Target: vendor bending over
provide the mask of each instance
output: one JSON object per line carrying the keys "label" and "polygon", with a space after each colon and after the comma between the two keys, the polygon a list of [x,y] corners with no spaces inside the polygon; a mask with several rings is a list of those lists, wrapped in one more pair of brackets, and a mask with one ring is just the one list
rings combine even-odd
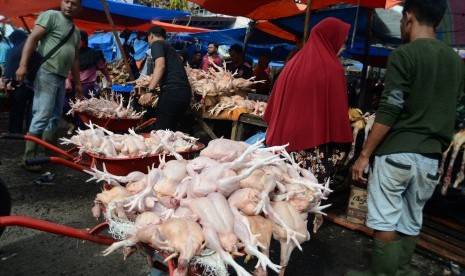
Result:
{"label": "vendor bending over", "polygon": [[155,26],[148,29],[148,42],[151,47],[151,53],[154,64],[154,69],[148,89],[148,93],[154,93],[158,85],[160,89],[156,113],[156,122],[154,126],[154,130],[167,129],[174,131],[177,129],[177,125],[181,117],[189,106],[191,98],[191,90],[185,70],[181,59],[174,48],[165,41],[166,35],[165,29]]}

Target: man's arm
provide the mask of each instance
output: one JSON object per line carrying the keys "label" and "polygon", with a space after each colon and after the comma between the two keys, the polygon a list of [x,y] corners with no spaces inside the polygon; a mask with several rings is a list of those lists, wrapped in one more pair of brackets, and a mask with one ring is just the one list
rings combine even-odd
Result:
{"label": "man's arm", "polygon": [[366,170],[369,165],[369,160],[374,151],[378,146],[384,138],[391,128],[392,127],[379,123],[375,122],[371,130],[366,142],[365,146],[354,164],[352,168],[352,180],[365,184],[367,183],[367,179],[363,175],[364,171]]}
{"label": "man's arm", "polygon": [[27,69],[28,62],[34,51],[37,47],[39,41],[44,38],[47,33],[46,29],[39,25],[35,25],[25,44],[23,49],[20,63],[18,68],[16,72],[16,80],[20,83],[26,79],[28,68]]}
{"label": "man's arm", "polygon": [[165,71],[165,57],[159,57],[155,59],[155,66],[150,83],[148,88],[151,89],[155,89],[156,87],[159,83]]}
{"label": "man's arm", "polygon": [[73,64],[71,68],[71,73],[72,73],[75,91],[75,98],[78,99],[82,99],[83,97],[82,90],[82,86],[80,78],[79,63],[79,58],[78,60],[79,52],[79,48],[76,48],[75,51],[75,55]]}

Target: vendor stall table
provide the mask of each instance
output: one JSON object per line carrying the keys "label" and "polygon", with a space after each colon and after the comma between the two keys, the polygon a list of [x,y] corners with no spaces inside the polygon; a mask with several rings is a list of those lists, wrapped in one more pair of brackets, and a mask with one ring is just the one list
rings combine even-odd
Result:
{"label": "vendor stall table", "polygon": [[252,114],[246,109],[236,109],[230,114],[226,111],[224,111],[217,116],[213,116],[206,112],[191,110],[191,114],[193,115],[195,120],[202,128],[208,135],[212,139],[218,139],[217,135],[213,132],[212,128],[205,122],[205,119],[217,120],[232,121],[230,140],[241,141],[244,137],[243,138],[244,130],[244,125],[248,124],[263,127],[267,127],[267,125],[260,116]]}
{"label": "vendor stall table", "polygon": [[[244,131],[244,125],[252,125],[266,128],[268,126],[261,116],[256,115],[252,114],[244,113],[240,115],[238,120],[234,138],[232,139],[237,141],[241,141],[245,138],[243,137]],[[233,132],[231,135],[232,136]]]}

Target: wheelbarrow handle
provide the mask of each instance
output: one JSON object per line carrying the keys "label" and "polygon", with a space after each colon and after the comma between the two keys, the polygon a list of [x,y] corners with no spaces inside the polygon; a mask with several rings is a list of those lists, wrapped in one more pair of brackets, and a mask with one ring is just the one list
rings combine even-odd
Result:
{"label": "wheelbarrow handle", "polygon": [[49,164],[49,163],[58,164],[66,166],[75,170],[84,172],[86,170],[90,170],[90,169],[86,167],[81,165],[67,160],[63,158],[57,157],[41,157],[39,158],[30,158],[25,161],[28,166],[34,165]]}
{"label": "wheelbarrow handle", "polygon": [[26,165],[31,166],[37,165],[48,164],[52,162],[50,157],[40,157],[38,158],[29,158],[25,160]]}
{"label": "wheelbarrow handle", "polygon": [[133,130],[138,131],[146,127],[147,127],[156,122],[156,118],[151,118],[149,119],[143,123],[137,126],[137,127]]}
{"label": "wheelbarrow handle", "polygon": [[25,135],[17,133],[2,133],[4,134],[0,134],[0,138],[4,139],[19,140],[23,140],[25,139]]}

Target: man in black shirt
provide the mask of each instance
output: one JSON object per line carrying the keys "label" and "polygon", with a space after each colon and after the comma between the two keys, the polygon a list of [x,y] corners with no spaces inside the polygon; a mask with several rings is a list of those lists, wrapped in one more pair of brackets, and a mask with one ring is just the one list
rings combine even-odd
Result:
{"label": "man in black shirt", "polygon": [[244,61],[243,54],[243,49],[240,45],[236,44],[235,44],[230,47],[229,52],[231,61],[226,63],[226,69],[234,74],[237,70],[236,78],[241,78],[248,79],[252,77],[253,75],[253,71],[252,66],[248,63]]}
{"label": "man in black shirt", "polygon": [[157,86],[160,88],[159,98],[156,115],[157,119],[153,130],[165,129],[176,130],[178,122],[182,115],[189,106],[191,98],[191,90],[185,70],[181,59],[174,48],[165,41],[166,35],[165,29],[155,26],[148,30],[148,42],[151,47],[151,52],[154,63],[154,69],[149,86],[149,92],[154,93]]}

